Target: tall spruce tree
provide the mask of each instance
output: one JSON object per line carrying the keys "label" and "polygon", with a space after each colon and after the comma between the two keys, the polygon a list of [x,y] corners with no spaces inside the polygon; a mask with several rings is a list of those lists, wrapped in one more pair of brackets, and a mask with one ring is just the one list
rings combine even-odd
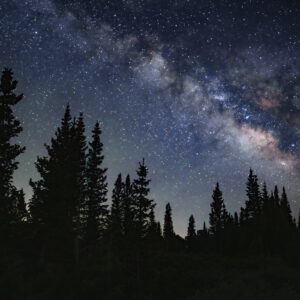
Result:
{"label": "tall spruce tree", "polygon": [[33,193],[32,197],[29,202],[29,218],[31,222],[35,225],[40,226],[38,225],[44,224],[46,218],[44,214],[47,213],[44,208],[44,202],[46,198],[47,192],[47,191],[43,186],[43,182],[42,180],[35,182],[34,182],[30,179],[29,183],[33,191]]}
{"label": "tall spruce tree", "polygon": [[268,193],[266,182],[265,181],[263,185],[262,196],[262,207],[264,214],[266,211],[266,210],[270,209],[270,199]]}
{"label": "tall spruce tree", "polygon": [[165,239],[171,239],[173,236],[174,238],[173,220],[172,219],[172,209],[170,203],[167,203],[166,205],[164,219],[163,235]]}
{"label": "tall spruce tree", "polygon": [[121,236],[122,232],[122,209],[121,209],[123,194],[123,187],[122,178],[121,174],[119,174],[115,182],[113,191],[112,192],[112,201],[110,219],[110,228],[114,237],[118,237]]}
{"label": "tall spruce tree", "polygon": [[247,182],[247,186],[246,190],[248,199],[247,199],[246,203],[245,212],[246,219],[254,219],[258,217],[261,213],[262,206],[261,201],[260,191],[259,188],[258,179],[256,175],[254,175],[252,169],[250,169]]}
{"label": "tall spruce tree", "polygon": [[104,156],[102,153],[103,149],[103,145],[101,141],[101,134],[102,132],[98,121],[96,123],[92,132],[92,140],[89,144],[86,173],[87,187],[86,199],[84,208],[85,224],[85,237],[88,243],[95,243],[107,225],[108,210],[107,199],[107,192],[106,173],[107,169],[103,167]]}
{"label": "tall spruce tree", "polygon": [[234,215],[234,224],[237,228],[239,225],[239,217],[237,212],[235,212]]}
{"label": "tall spruce tree", "polygon": [[150,225],[149,227],[148,236],[153,239],[160,237],[161,237],[161,233],[159,228],[157,227],[161,225],[159,224],[158,226],[158,222],[156,222],[154,210],[154,208],[152,208],[150,214]]}
{"label": "tall spruce tree", "polygon": [[209,215],[210,231],[214,234],[219,233],[224,227],[226,223],[228,214],[225,205],[222,194],[222,192],[219,187],[219,183],[217,183],[214,191],[212,196],[213,200],[211,204],[210,205],[211,207],[211,211]]}
{"label": "tall spruce tree", "polygon": [[35,220],[39,220],[44,225],[51,237],[69,244],[73,238],[78,235],[78,225],[79,205],[82,196],[80,191],[85,189],[79,185],[82,183],[81,178],[83,176],[84,152],[85,150],[83,133],[84,125],[79,123],[84,122],[76,119],[72,122],[69,104],[66,108],[65,113],[60,126],[55,133],[55,137],[51,139],[50,145],[45,145],[48,155],[47,157],[38,157],[36,164],[37,170],[41,178],[35,182],[30,181],[30,184],[33,188],[34,194],[30,202],[30,210]]}
{"label": "tall spruce tree", "polygon": [[273,208],[277,205],[275,205],[275,200],[274,193],[272,190],[271,193],[269,197],[269,202],[271,207]]}
{"label": "tall spruce tree", "polygon": [[62,227],[67,218],[72,215],[69,210],[69,206],[71,201],[66,191],[69,181],[70,175],[65,174],[68,169],[67,160],[72,145],[71,140],[71,129],[72,125],[69,104],[66,108],[60,127],[56,129],[55,138],[51,138],[51,145],[45,145],[46,149],[48,153],[48,157],[38,157],[35,164],[37,170],[40,175],[41,179],[34,181],[30,180],[30,184],[32,187],[34,192],[29,204],[31,214],[34,219],[46,225],[47,228],[52,229]]}
{"label": "tall spruce tree", "polygon": [[245,223],[246,219],[246,214],[245,209],[246,208],[242,207],[240,209],[239,221],[240,225],[243,225]]}
{"label": "tall spruce tree", "polygon": [[151,208],[149,219],[150,219],[150,229],[151,233],[156,232],[156,223],[154,210],[155,209]]}
{"label": "tall spruce tree", "polygon": [[123,232],[125,236],[127,236],[131,233],[133,232],[134,219],[133,218],[133,190],[130,178],[130,177],[129,173],[126,177],[123,189],[122,206],[122,214],[123,218],[122,222],[123,226]]}
{"label": "tall spruce tree", "polygon": [[0,87],[0,224],[6,224],[17,221],[19,215],[17,207],[24,204],[24,194],[13,185],[13,174],[19,165],[16,159],[19,155],[25,151],[25,148],[17,144],[12,144],[12,139],[18,136],[18,135],[22,130],[20,123],[13,115],[12,107],[18,103],[22,98],[24,94],[16,95],[14,92],[17,86],[17,81],[13,79],[13,72],[9,69],[5,68],[2,73]]}
{"label": "tall spruce tree", "polygon": [[25,195],[23,189],[18,190],[15,188],[13,188],[11,192],[11,196],[13,200],[12,202],[13,208],[12,206],[10,214],[11,213],[10,217],[14,222],[15,223],[19,223],[28,220],[28,212],[26,206],[25,199]]}
{"label": "tall spruce tree", "polygon": [[285,189],[285,187],[283,187],[282,191],[282,195],[280,201],[280,207],[282,211],[284,216],[289,223],[291,224],[293,223],[291,211],[290,205],[289,203]]}
{"label": "tall spruce tree", "polygon": [[194,240],[196,238],[195,221],[194,217],[192,214],[189,218],[187,233],[186,239],[192,241],[190,240]]}
{"label": "tall spruce tree", "polygon": [[274,204],[277,208],[280,204],[280,200],[279,193],[277,185],[275,185],[274,190],[274,195],[273,193],[274,197]]}
{"label": "tall spruce tree", "polygon": [[69,150],[72,157],[74,173],[76,176],[77,183],[75,188],[76,208],[76,215],[74,221],[74,226],[78,234],[82,233],[83,226],[82,213],[84,211],[84,207],[86,199],[87,188],[86,175],[86,162],[87,156],[86,154],[87,146],[85,134],[85,126],[82,113],[80,113],[78,120],[74,119],[71,130],[71,134],[73,142],[73,147]]}
{"label": "tall spruce tree", "polygon": [[162,237],[162,232],[161,223],[158,221],[156,224],[156,232],[158,237]]}
{"label": "tall spruce tree", "polygon": [[209,233],[205,222],[203,223],[203,227],[202,231],[204,236],[207,236],[208,234]]}
{"label": "tall spruce tree", "polygon": [[137,173],[138,178],[134,180],[133,185],[133,211],[135,226],[137,237],[142,238],[146,235],[149,229],[150,223],[150,217],[151,211],[155,206],[154,201],[148,197],[149,191],[150,191],[149,186],[150,181],[148,178],[148,170],[145,164],[144,158],[140,164],[139,162],[139,167]]}

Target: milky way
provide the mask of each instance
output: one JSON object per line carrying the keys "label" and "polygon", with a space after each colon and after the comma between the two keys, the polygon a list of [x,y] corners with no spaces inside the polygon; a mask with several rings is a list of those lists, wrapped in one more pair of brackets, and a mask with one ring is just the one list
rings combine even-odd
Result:
{"label": "milky way", "polygon": [[285,185],[295,214],[298,214],[300,201],[300,55],[300,8],[296,1],[144,1],[132,0],[114,1],[2,0],[0,4],[0,65],[11,67],[19,81],[18,90],[26,95],[16,108],[16,113],[25,128],[18,141],[28,149],[20,158],[20,167],[15,176],[16,185],[24,188],[28,200],[32,192],[28,185],[29,177],[36,178],[34,163],[37,156],[45,153],[43,144],[49,141],[61,119],[66,103],[70,103],[73,114],[84,113],[88,136],[95,121],[99,120],[102,126],[105,157],[110,188],[118,172],[134,174],[138,161],[145,157],[150,170],[152,197],[157,201],[156,214],[161,218],[165,204],[169,201],[173,207],[176,231],[184,235],[188,216],[193,212],[199,228],[207,218],[212,190],[218,180],[223,191],[226,204],[230,211],[238,209],[245,201],[245,183],[250,166],[271,188],[274,184]]}

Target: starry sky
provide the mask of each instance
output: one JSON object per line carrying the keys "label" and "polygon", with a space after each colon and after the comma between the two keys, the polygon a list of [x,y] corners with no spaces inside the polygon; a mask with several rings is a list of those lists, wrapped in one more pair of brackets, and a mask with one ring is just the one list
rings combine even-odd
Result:
{"label": "starry sky", "polygon": [[161,220],[166,202],[172,204],[176,233],[185,234],[189,214],[194,214],[198,228],[208,219],[212,190],[218,180],[227,206],[232,213],[245,202],[245,184],[250,166],[257,173],[261,183],[264,179],[270,187],[276,184],[285,185],[294,213],[298,214],[300,203],[300,5],[295,1],[175,0],[88,0],[0,0],[0,65],[12,68],[19,82],[18,91],[24,93],[24,98],[15,108],[16,115],[21,120],[24,130],[17,140],[28,149],[19,157],[20,167],[15,175],[15,184],[25,190],[27,200],[33,194],[28,184],[29,178],[37,178],[34,165],[37,155],[45,154],[44,143],[49,141],[59,123],[68,101],[74,114],[84,113],[88,137],[96,119],[101,122],[104,151],[110,189],[118,173],[134,175],[138,161],[145,157],[151,179],[151,195],[157,203],[156,214]]}

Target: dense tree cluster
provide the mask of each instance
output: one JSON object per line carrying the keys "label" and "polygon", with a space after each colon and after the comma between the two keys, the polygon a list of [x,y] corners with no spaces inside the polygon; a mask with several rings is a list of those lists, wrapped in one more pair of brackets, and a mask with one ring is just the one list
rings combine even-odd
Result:
{"label": "dense tree cluster", "polygon": [[13,172],[17,169],[18,163],[16,159],[20,154],[24,152],[25,148],[17,144],[12,144],[12,139],[16,137],[22,130],[20,123],[13,115],[12,107],[18,103],[22,99],[23,95],[16,95],[14,92],[17,86],[17,81],[13,79],[13,72],[9,69],[5,68],[2,73],[0,87],[0,175],[0,224],[4,226],[7,224],[14,223],[22,220],[26,215],[23,191],[16,188],[12,183],[13,177]]}
{"label": "dense tree cluster", "polygon": [[[164,279],[164,276],[176,276],[172,273],[178,269],[190,270],[185,264],[192,261],[197,263],[198,255],[260,255],[287,259],[296,255],[300,245],[300,232],[299,225],[293,217],[285,188],[279,193],[277,186],[269,193],[265,182],[261,187],[258,178],[251,169],[246,184],[246,202],[239,212],[230,213],[227,208],[218,182],[212,194],[211,210],[209,217],[209,229],[204,222],[202,229],[196,231],[196,220],[192,214],[189,218],[185,240],[174,232],[171,203],[166,204],[163,227],[156,221],[154,200],[150,196],[150,181],[146,164],[144,159],[139,163],[135,177],[132,181],[129,174],[124,178],[119,174],[112,189],[111,206],[107,197],[108,189],[106,178],[107,169],[103,166],[104,159],[100,125],[97,121],[92,131],[91,141],[87,143],[83,114],[73,118],[68,104],[60,124],[46,149],[48,155],[37,158],[35,166],[40,178],[36,181],[30,180],[33,194],[27,206],[24,200],[24,192],[13,186],[13,173],[17,168],[17,156],[26,150],[12,141],[22,130],[20,123],[13,115],[12,107],[22,99],[22,95],[14,95],[17,84],[10,69],[4,69],[1,80],[0,91],[0,200],[1,265],[5,266],[21,262],[24,266],[21,277],[29,274],[33,282],[43,269],[43,284],[47,284],[47,280],[53,281],[56,273],[68,274],[59,268],[75,269],[76,278],[72,277],[72,284],[85,284],[84,288],[75,296],[65,297],[69,299],[93,298],[95,291],[102,293],[104,299],[187,299],[202,288],[196,288],[185,295],[186,290],[173,287],[174,291],[161,290],[160,285],[165,282],[170,283],[172,279]],[[22,295],[28,295],[28,299],[44,298],[38,287],[25,288],[21,283],[15,300]],[[177,265],[177,259],[183,263],[174,270],[167,270],[168,274],[163,274],[165,264]],[[1,273],[0,278],[5,282],[9,282],[5,273]],[[51,289],[45,297],[51,298],[55,294]],[[7,295],[10,285],[2,292]],[[189,289],[191,283],[187,282],[183,283]],[[162,270],[158,275],[155,270]],[[96,271],[94,265],[100,267]],[[101,288],[96,286],[102,282]],[[157,284],[153,278],[158,278]]]}

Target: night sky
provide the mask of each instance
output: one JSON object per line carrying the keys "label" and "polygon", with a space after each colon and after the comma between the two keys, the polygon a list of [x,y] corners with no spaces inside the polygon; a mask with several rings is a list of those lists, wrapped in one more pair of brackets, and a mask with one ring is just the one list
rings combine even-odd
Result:
{"label": "night sky", "polygon": [[194,213],[198,229],[208,219],[212,190],[218,180],[227,206],[232,213],[245,202],[245,184],[250,166],[258,174],[260,182],[266,181],[270,188],[275,184],[285,185],[294,214],[298,214],[300,201],[300,1],[269,1],[145,0],[102,1],[98,0],[0,0],[0,67],[11,67],[19,83],[18,92],[24,92],[24,98],[15,108],[16,115],[21,120],[24,130],[17,140],[28,149],[19,157],[20,167],[15,175],[16,186],[24,188],[28,200],[32,192],[28,185],[29,177],[37,178],[34,165],[37,155],[45,154],[44,143],[50,141],[69,101],[73,114],[84,113],[88,137],[96,119],[102,123],[105,162],[110,190],[118,173],[134,175],[139,161],[145,157],[151,179],[151,195],[157,203],[156,214],[160,220],[168,200],[172,205],[176,232],[185,234],[189,214]]}

